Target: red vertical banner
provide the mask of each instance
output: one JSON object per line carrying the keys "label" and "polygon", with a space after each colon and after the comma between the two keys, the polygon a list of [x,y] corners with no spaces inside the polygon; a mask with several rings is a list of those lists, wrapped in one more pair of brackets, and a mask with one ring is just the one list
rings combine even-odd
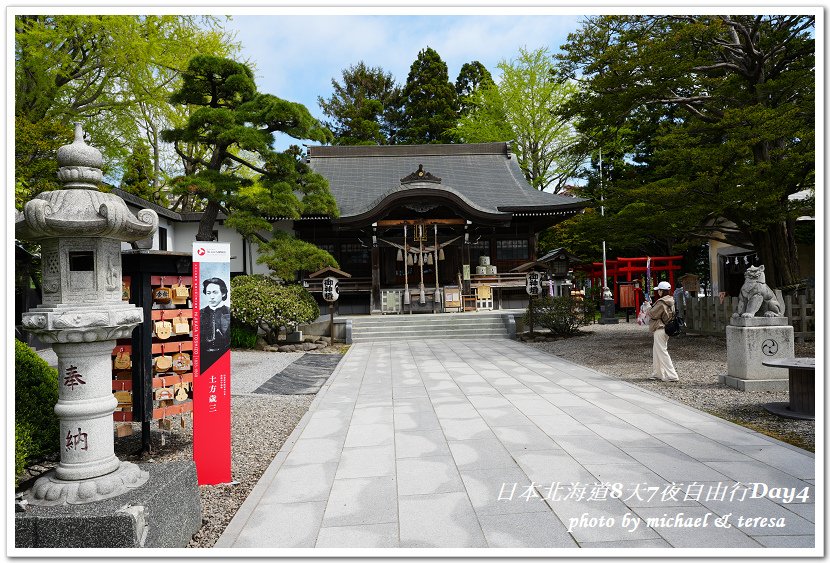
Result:
{"label": "red vertical banner", "polygon": [[230,243],[204,242],[193,243],[193,385],[193,452],[199,485],[208,485],[231,482],[231,408],[230,389],[231,367],[230,332]]}

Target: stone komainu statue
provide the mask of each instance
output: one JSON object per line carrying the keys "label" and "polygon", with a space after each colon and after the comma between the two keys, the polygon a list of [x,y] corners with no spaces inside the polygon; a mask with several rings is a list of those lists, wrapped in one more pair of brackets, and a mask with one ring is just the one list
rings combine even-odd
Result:
{"label": "stone komainu statue", "polygon": [[734,319],[739,317],[750,318],[759,315],[766,317],[783,317],[783,308],[776,298],[775,293],[766,285],[763,265],[756,267],[749,267],[745,273],[745,282],[740,291],[737,311],[732,315]]}

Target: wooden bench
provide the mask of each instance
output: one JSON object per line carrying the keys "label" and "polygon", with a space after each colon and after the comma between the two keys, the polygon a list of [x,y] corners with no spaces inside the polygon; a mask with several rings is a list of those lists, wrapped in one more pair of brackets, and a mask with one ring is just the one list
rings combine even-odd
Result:
{"label": "wooden bench", "polygon": [[782,358],[762,361],[763,365],[771,367],[787,368],[789,372],[789,403],[769,403],[764,406],[767,411],[787,418],[804,419],[815,419],[815,358]]}

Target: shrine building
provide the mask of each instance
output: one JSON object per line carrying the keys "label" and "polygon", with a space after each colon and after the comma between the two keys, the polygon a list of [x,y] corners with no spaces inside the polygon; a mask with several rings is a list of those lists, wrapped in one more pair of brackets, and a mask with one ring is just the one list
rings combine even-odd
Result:
{"label": "shrine building", "polygon": [[[326,179],[339,208],[339,217],[315,216],[298,219],[274,218],[274,225],[329,252],[339,263],[338,271],[300,272],[299,280],[319,298],[322,278],[332,274],[341,278],[338,310],[342,315],[399,312],[437,312],[489,308],[524,308],[528,302],[524,287],[527,268],[537,266],[537,241],[539,232],[581,211],[585,204],[584,199],[538,191],[529,185],[507,143],[366,146],[308,146],[307,163]],[[151,208],[159,214],[159,231],[138,246],[146,250],[190,253],[202,213],[177,213],[116,188],[112,191],[123,198],[132,209]],[[231,275],[269,273],[265,266],[257,263],[257,247],[224,224],[224,215],[219,213],[213,238],[231,244]],[[554,276],[552,283],[566,283],[565,276]]]}
{"label": "shrine building", "polygon": [[[528,184],[507,142],[490,143],[369,146],[308,146],[307,161],[312,169],[326,178],[339,209],[339,218],[311,217],[293,221],[294,235],[327,251],[339,262],[340,270],[352,276],[341,281],[343,297],[351,294],[354,312],[397,312],[396,306],[415,312],[426,310],[439,311],[445,286],[460,288],[462,293],[472,294],[476,285],[486,284],[497,290],[505,289],[507,301],[514,292],[519,300],[514,306],[524,306],[524,274],[509,274],[512,269],[536,260],[538,233],[581,211],[586,200],[538,191]],[[314,274],[304,282],[313,292],[316,288]]]}

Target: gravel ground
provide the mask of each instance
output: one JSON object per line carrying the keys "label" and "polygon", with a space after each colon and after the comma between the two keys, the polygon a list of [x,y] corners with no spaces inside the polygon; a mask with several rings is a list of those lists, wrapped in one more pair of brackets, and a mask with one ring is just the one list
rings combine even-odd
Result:
{"label": "gravel ground", "polygon": [[[652,361],[652,337],[646,326],[622,322],[615,325],[591,325],[581,329],[582,335],[550,342],[536,342],[526,344],[599,371],[612,377],[627,381],[682,403],[750,428],[811,451],[815,451],[815,421],[788,419],[768,413],[762,405],[769,402],[788,402],[788,391],[740,391],[718,383],[718,374],[727,374],[726,347],[726,336],[718,337],[687,334],[670,340],[668,348],[681,381],[674,383],[649,380]],[[795,356],[815,356],[815,342],[795,344]]]}
{"label": "gravel ground", "polygon": [[305,352],[291,352],[279,353],[243,350],[234,350],[232,354],[232,366],[231,391],[232,395],[247,394],[251,393],[276,374],[305,354]]}

